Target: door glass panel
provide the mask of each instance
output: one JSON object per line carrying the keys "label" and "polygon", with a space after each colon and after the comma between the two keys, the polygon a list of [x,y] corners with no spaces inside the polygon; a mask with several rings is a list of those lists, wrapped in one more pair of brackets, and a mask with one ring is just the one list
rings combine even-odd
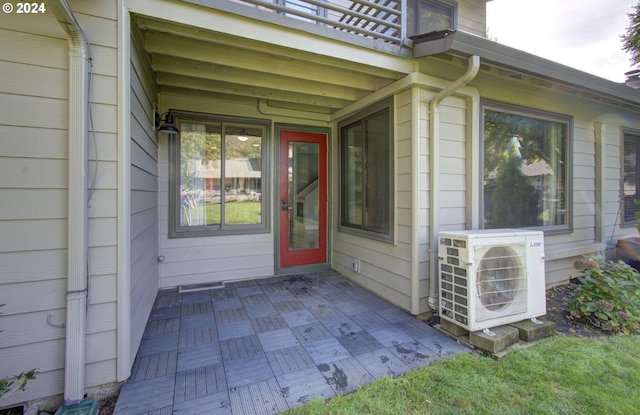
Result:
{"label": "door glass panel", "polygon": [[300,249],[317,248],[319,244],[319,228],[318,224],[319,212],[318,184],[319,174],[319,145],[315,143],[290,142],[288,153],[288,184],[289,234],[289,249]]}

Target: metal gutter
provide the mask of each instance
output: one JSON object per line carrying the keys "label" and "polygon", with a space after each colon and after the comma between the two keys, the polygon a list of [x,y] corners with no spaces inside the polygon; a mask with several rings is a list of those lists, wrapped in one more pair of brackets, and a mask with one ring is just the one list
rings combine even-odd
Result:
{"label": "metal gutter", "polygon": [[610,99],[635,106],[640,106],[640,92],[622,83],[617,83],[540,57],[484,38],[460,31],[444,31],[426,35],[413,37],[414,51],[414,58],[430,56],[445,53],[466,57],[476,55],[480,57],[484,64],[492,64],[498,67],[515,71],[541,79],[559,83],[571,87],[584,90],[604,96]]}
{"label": "metal gutter", "polygon": [[88,226],[87,189],[87,150],[89,90],[88,83],[90,63],[91,59],[88,41],[66,0],[48,0],[47,4],[66,33],[69,45],[69,61],[68,178],[67,294],[64,391],[64,406],[75,405],[84,400],[85,378],[85,348],[88,281],[87,257],[88,241],[87,230]]}
{"label": "metal gutter", "polygon": [[[430,130],[430,152],[429,156],[430,162],[430,196],[429,216],[430,242],[429,257],[431,270],[430,274],[429,295],[428,302],[431,309],[437,309],[437,304],[436,275],[438,275],[437,254],[440,209],[439,198],[439,130],[439,105],[441,101],[474,79],[478,72],[480,67],[480,56],[474,55],[468,58],[469,65],[465,73],[459,78],[437,93],[432,99],[429,106],[430,116],[429,124]],[[417,191],[414,187],[413,192]]]}

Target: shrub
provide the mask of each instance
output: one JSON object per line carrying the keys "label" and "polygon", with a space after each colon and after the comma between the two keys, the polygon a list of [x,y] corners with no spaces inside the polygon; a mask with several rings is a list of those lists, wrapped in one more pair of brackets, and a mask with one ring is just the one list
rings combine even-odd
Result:
{"label": "shrub", "polygon": [[587,322],[607,332],[630,334],[640,332],[640,273],[633,268],[621,261],[616,262],[605,260],[599,257],[586,257],[575,262],[574,267],[585,275],[578,277],[580,284],[572,297],[565,302],[566,306],[571,318]]}
{"label": "shrub", "polygon": [[35,375],[37,372],[36,368],[31,370],[22,372],[20,374],[8,377],[0,378],[0,398],[11,393],[15,391],[24,391],[28,382],[36,378]]}
{"label": "shrub", "polygon": [[[28,382],[36,378],[35,376],[38,372],[37,369],[32,369],[28,371],[24,371],[19,374],[11,376],[7,376],[0,378],[0,398],[4,397],[4,396],[16,391],[24,391]],[[4,306],[4,304],[0,304],[0,307]],[[0,333],[4,330],[0,329]]]}

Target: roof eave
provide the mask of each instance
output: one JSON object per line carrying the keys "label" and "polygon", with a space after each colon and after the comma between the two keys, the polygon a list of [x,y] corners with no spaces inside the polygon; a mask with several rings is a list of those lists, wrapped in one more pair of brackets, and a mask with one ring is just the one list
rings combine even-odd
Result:
{"label": "roof eave", "polygon": [[426,57],[443,53],[447,53],[467,57],[473,55],[479,56],[483,62],[519,72],[539,78],[569,86],[590,91],[608,98],[621,101],[636,106],[640,105],[640,91],[621,83],[617,83],[540,57],[484,38],[460,31],[442,32],[440,36],[434,35],[423,38],[414,38],[414,58]]}

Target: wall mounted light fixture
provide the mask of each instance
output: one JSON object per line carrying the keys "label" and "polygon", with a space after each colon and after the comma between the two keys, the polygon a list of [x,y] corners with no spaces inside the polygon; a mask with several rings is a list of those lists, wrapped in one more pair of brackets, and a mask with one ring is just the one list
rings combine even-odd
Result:
{"label": "wall mounted light fixture", "polygon": [[155,116],[155,126],[158,132],[165,133],[169,134],[170,136],[181,133],[178,129],[174,124],[174,116],[170,112],[166,112],[160,115],[156,111]]}

